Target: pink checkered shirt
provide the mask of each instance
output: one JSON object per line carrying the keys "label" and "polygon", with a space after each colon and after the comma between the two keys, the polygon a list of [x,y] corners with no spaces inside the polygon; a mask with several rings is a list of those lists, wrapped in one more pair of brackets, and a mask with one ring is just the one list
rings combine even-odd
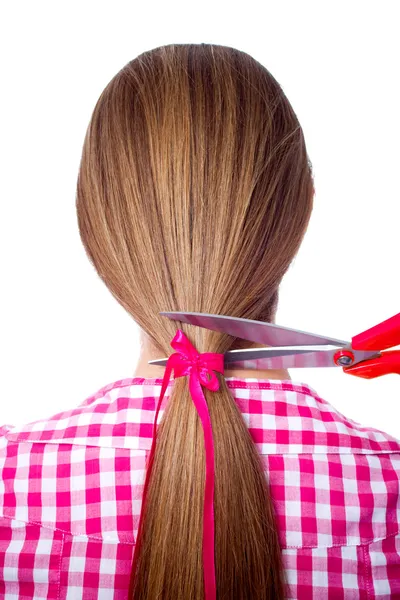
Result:
{"label": "pink checkered shirt", "polygon": [[[77,407],[22,426],[3,425],[0,431],[0,597],[7,600],[42,599],[126,600],[132,559],[138,525],[145,472],[145,460],[150,451],[156,403],[160,394],[162,378],[145,379],[136,377],[120,380],[102,387]],[[274,502],[287,582],[286,597],[306,600],[327,599],[400,599],[400,547],[399,516],[400,439],[347,418],[303,382],[228,377],[227,383],[260,453]],[[159,415],[160,420],[173,383],[171,378]]]}

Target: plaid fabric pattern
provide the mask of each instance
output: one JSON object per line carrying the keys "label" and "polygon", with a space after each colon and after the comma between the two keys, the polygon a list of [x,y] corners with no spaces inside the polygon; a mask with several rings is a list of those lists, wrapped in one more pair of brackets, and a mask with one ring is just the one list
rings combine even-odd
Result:
{"label": "plaid fabric pattern", "polygon": [[[0,597],[6,600],[49,599],[126,600],[131,566],[140,513],[146,461],[151,446],[152,426],[163,379],[145,379],[136,377],[119,380],[103,387],[75,408],[22,426],[3,425],[0,429]],[[229,377],[226,381],[260,453],[273,498],[286,575],[286,598],[305,600],[325,599],[366,600],[400,599],[400,493],[400,441],[381,430],[363,426],[341,414],[312,388],[303,382]],[[173,383],[171,379],[159,413],[159,423]]]}

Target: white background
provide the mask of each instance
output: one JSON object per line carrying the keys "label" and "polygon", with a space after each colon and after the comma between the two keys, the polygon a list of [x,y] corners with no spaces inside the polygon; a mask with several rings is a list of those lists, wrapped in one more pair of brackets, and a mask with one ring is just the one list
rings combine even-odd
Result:
{"label": "white background", "polygon": [[[79,238],[75,210],[75,186],[84,134],[96,100],[108,82],[123,65],[145,50],[168,43],[215,43],[238,47],[262,62],[281,84],[301,122],[315,174],[315,207],[303,246],[281,285],[277,324],[346,340],[400,311],[399,260],[399,173],[400,107],[399,68],[400,53],[398,3],[394,1],[280,2],[248,2],[238,5],[226,2],[140,4],[117,2],[25,2],[2,4],[0,47],[2,90],[0,97],[1,205],[1,375],[0,424],[17,424],[42,418],[77,405],[100,387],[112,381],[132,376],[138,356],[138,331],[136,325],[112,297],[90,265]],[[348,417],[400,437],[400,377],[393,373],[370,381],[347,375],[339,368],[290,369],[291,379],[306,382]]]}

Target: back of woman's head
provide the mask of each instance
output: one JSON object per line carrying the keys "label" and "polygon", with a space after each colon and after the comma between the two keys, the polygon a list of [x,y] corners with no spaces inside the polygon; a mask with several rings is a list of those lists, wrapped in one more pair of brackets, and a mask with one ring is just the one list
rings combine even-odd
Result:
{"label": "back of woman's head", "polygon": [[[211,44],[170,44],[143,53],[123,67],[104,89],[96,105],[85,137],[77,189],[77,206],[80,235],[90,259],[114,297],[129,312],[162,357],[172,354],[170,343],[179,327],[200,352],[223,352],[252,344],[222,333],[167,319],[159,311],[191,311],[221,314],[270,322],[274,322],[280,282],[298,250],[310,218],[314,191],[312,171],[299,121],[280,86],[266,68],[242,50]],[[204,598],[202,550],[205,456],[202,423],[189,393],[187,376],[175,379],[162,421],[158,427],[156,452],[137,541],[136,569],[131,574],[130,599],[200,600]],[[202,388],[210,410],[215,452],[215,555],[217,594],[221,600],[283,599],[285,579],[273,506],[259,454],[222,374],[217,374],[221,386],[216,393]]]}

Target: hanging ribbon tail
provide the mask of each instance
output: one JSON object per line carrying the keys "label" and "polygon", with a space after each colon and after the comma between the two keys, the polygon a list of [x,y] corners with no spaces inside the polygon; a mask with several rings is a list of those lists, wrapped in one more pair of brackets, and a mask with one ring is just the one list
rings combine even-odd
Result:
{"label": "hanging ribbon tail", "polygon": [[142,536],[142,532],[147,493],[155,454],[157,430],[157,420],[160,407],[169,382],[172,369],[174,369],[175,378],[189,374],[189,388],[191,396],[202,423],[204,439],[206,469],[204,497],[203,540],[203,563],[205,600],[216,600],[215,553],[214,508],[214,447],[211,420],[206,399],[202,390],[202,385],[210,390],[215,391],[219,389],[219,381],[215,371],[224,373],[224,354],[212,353],[206,353],[200,354],[190,342],[182,330],[178,329],[171,343],[172,347],[177,351],[168,358],[160,395],[153,425],[153,438],[147,466],[143,493],[142,508],[139,521],[138,532],[133,560],[132,573],[135,577]]}
{"label": "hanging ribbon tail", "polygon": [[142,499],[142,509],[140,513],[139,524],[132,565],[132,574],[136,575],[137,563],[137,558],[140,554],[141,542],[143,538],[142,531],[143,527],[144,515],[146,504],[147,493],[154,460],[156,446],[157,424],[157,420],[161,404],[170,379],[171,372],[173,368],[173,359],[167,361],[166,369],[164,375],[161,392],[159,398],[153,424],[153,432],[152,443],[148,459]]}
{"label": "hanging ribbon tail", "polygon": [[190,379],[189,384],[190,392],[203,426],[206,463],[206,470],[204,500],[203,535],[203,560],[204,578],[205,598],[208,600],[216,600],[215,555],[214,509],[214,450],[211,421],[207,403],[203,393],[197,372],[194,368],[190,374]]}

